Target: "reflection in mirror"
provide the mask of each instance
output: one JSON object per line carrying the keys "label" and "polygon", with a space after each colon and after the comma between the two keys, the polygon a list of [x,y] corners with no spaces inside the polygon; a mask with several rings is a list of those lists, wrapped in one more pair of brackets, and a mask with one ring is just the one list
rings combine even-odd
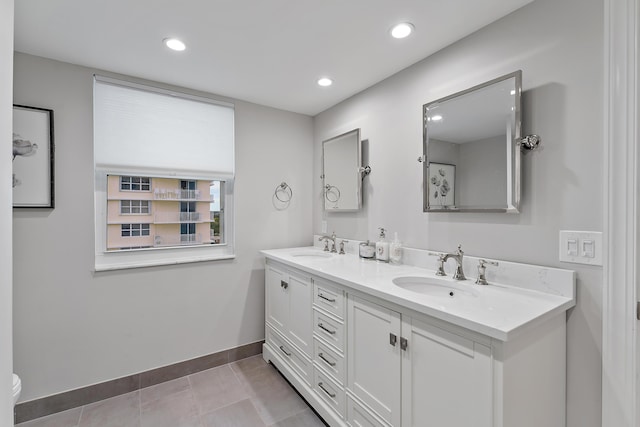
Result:
{"label": "reflection in mirror", "polygon": [[520,186],[520,151],[519,147],[521,122],[520,98],[521,94],[521,70],[486,83],[424,105],[424,210],[430,212],[502,212],[517,213],[519,208]]}
{"label": "reflection in mirror", "polygon": [[325,210],[338,211],[353,211],[361,209],[361,152],[360,129],[355,129],[342,135],[323,141],[323,183],[324,205]]}

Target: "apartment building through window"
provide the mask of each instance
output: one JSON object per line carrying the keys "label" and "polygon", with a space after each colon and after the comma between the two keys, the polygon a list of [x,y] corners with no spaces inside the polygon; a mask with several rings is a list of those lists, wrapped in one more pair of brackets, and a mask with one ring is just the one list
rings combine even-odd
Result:
{"label": "apartment building through window", "polygon": [[[194,246],[205,245],[217,245],[225,243],[224,228],[220,227],[223,208],[220,192],[225,183],[220,181],[198,180],[187,180],[175,178],[107,175],[107,251],[119,251],[139,249]],[[137,199],[132,200],[132,191],[136,192]]]}

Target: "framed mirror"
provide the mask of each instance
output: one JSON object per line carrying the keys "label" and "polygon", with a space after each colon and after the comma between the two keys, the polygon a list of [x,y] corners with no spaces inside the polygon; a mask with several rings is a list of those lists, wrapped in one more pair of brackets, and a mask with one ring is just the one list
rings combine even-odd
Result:
{"label": "framed mirror", "polygon": [[466,90],[423,105],[423,163],[424,189],[423,204],[425,212],[499,212],[518,213],[520,196],[521,84],[521,71],[517,71]]}
{"label": "framed mirror", "polygon": [[323,141],[323,147],[322,152],[323,156],[322,168],[324,209],[331,211],[358,211],[362,205],[361,189],[362,185],[361,172],[361,150],[360,129],[355,129],[340,135]]}

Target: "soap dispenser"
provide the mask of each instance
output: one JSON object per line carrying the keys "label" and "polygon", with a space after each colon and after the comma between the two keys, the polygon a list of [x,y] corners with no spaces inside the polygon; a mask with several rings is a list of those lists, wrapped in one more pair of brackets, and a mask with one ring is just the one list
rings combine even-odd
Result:
{"label": "soap dispenser", "polygon": [[397,232],[394,232],[394,241],[390,244],[389,253],[389,259],[392,264],[401,264],[402,252],[402,245],[398,238]]}
{"label": "soap dispenser", "polygon": [[383,262],[389,262],[389,243],[385,239],[385,228],[379,227],[380,232],[379,239],[376,243],[376,260]]}

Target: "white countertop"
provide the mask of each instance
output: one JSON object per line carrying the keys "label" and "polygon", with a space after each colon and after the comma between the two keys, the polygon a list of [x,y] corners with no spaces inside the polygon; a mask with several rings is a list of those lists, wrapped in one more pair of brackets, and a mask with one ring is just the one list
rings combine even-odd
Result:
{"label": "white countertop", "polygon": [[[434,270],[406,265],[395,265],[369,260],[364,260],[353,254],[340,255],[333,254],[328,258],[295,255],[323,252],[316,247],[261,250],[265,257],[353,289],[473,331],[501,341],[508,341],[527,328],[564,312],[575,305],[575,275],[573,271],[505,262],[505,277],[510,283],[503,283],[494,275],[488,286],[474,285],[475,278],[462,281],[454,280],[450,277],[437,277]],[[405,276],[424,277],[457,290],[455,297],[426,295],[396,286],[391,279]],[[541,281],[539,288],[549,291],[532,290],[530,282]],[[526,275],[521,281],[529,283],[524,287],[518,286],[518,273]]]}

